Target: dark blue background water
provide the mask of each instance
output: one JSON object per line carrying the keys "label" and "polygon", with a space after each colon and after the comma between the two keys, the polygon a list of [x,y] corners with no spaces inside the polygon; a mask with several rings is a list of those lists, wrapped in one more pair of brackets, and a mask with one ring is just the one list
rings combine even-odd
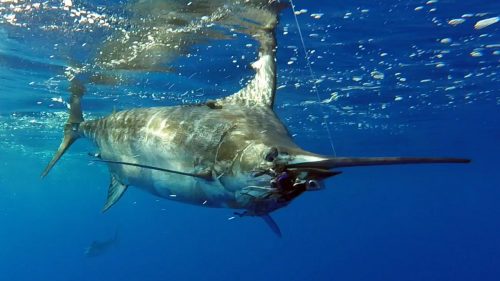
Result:
{"label": "dark blue background water", "polygon": [[[162,200],[133,188],[106,214],[100,214],[110,176],[104,166],[90,165],[85,154],[95,148],[84,141],[77,143],[46,179],[40,180],[39,174],[58,144],[65,106],[50,99],[65,95],[66,82],[54,79],[64,68],[47,54],[58,54],[51,43],[86,39],[42,34],[3,23],[4,36],[0,48],[0,226],[0,279],[8,280],[288,280],[500,280],[500,173],[499,55],[494,53],[500,48],[486,45],[500,44],[499,23],[478,31],[473,28],[474,23],[483,18],[500,16],[500,5],[495,1],[443,1],[427,4],[423,1],[297,1],[297,9],[307,8],[309,13],[299,16],[308,48],[316,50],[312,66],[317,78],[326,77],[318,86],[321,101],[337,91],[339,98],[331,103],[318,105],[300,47],[300,43],[290,9],[284,11],[278,34],[279,84],[286,87],[278,91],[276,112],[289,127],[298,144],[313,152],[332,154],[325,128],[321,124],[323,115],[328,115],[337,154],[344,156],[455,156],[472,158],[472,164],[356,168],[344,169],[344,174],[327,181],[325,190],[305,194],[274,215],[284,234],[280,240],[260,220],[249,218],[229,220],[232,210],[203,208]],[[177,104],[183,100],[179,95],[192,88],[204,88],[187,98],[192,101],[222,96],[237,89],[252,72],[244,66],[254,59],[253,51],[243,47],[223,49],[225,42],[218,42],[212,50],[200,50],[201,54],[213,56],[198,66],[191,61],[179,62],[181,75],[136,77],[141,83],[118,87],[89,87],[86,113],[97,115],[119,108]],[[94,240],[106,240],[113,236],[118,228],[119,243],[101,256],[89,258],[84,255],[85,248]],[[226,59],[227,52],[248,54],[237,66]],[[475,15],[454,28],[446,22],[468,13]],[[204,67],[211,70],[188,79],[195,69]],[[384,73],[384,80],[374,79],[370,73],[375,70]],[[455,46],[439,43],[442,38],[451,38]],[[310,13],[325,13],[319,21],[310,17]],[[163,91],[169,83],[176,83],[168,95]],[[151,93],[166,96],[165,100],[155,100]],[[469,54],[478,49],[484,56],[474,57]],[[295,64],[287,64],[291,57],[297,57]],[[245,45],[248,39],[242,38],[240,44]],[[282,34],[286,26],[290,34]]]}

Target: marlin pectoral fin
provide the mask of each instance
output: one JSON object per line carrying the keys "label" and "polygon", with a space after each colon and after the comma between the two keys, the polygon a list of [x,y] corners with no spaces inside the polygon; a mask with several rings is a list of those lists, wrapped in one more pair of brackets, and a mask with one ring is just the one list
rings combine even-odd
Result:
{"label": "marlin pectoral fin", "polygon": [[388,165],[415,164],[425,164],[448,163],[470,163],[472,160],[461,158],[425,158],[403,157],[362,157],[358,158],[354,157],[325,157],[322,159],[319,157],[315,159],[308,159],[308,161],[296,161],[295,163],[291,163],[286,166],[289,168],[312,168],[329,169],[345,167],[365,166]]}
{"label": "marlin pectoral fin", "polygon": [[278,237],[282,238],[282,234],[280,229],[278,225],[274,220],[269,214],[265,214],[260,216],[264,221]]}
{"label": "marlin pectoral fin", "polygon": [[102,209],[102,212],[105,212],[119,200],[123,195],[127,188],[127,186],[118,181],[114,175],[112,175],[111,178],[111,182],[108,191],[107,199],[105,204]]}

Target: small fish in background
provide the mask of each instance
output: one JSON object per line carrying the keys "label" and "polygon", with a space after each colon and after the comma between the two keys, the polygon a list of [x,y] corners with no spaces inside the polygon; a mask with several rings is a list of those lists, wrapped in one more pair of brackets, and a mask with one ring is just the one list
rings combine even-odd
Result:
{"label": "small fish in background", "polygon": [[84,253],[86,257],[93,257],[100,256],[107,252],[115,246],[118,242],[118,227],[115,231],[115,232],[113,237],[109,239],[101,241],[102,240],[95,240],[86,248]]}

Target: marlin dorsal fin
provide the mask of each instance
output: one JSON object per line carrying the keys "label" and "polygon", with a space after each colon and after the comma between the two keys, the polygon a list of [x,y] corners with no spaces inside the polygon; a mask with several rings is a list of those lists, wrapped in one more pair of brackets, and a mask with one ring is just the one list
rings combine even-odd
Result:
{"label": "marlin dorsal fin", "polygon": [[228,104],[237,104],[245,106],[262,106],[272,108],[274,103],[274,98],[276,90],[276,57],[275,53],[276,45],[275,31],[278,20],[277,18],[277,14],[269,11],[267,22],[263,27],[255,30],[253,37],[259,42],[259,57],[251,66],[256,72],[254,77],[250,80],[246,86],[237,92],[230,96],[217,100],[217,103],[221,105]]}

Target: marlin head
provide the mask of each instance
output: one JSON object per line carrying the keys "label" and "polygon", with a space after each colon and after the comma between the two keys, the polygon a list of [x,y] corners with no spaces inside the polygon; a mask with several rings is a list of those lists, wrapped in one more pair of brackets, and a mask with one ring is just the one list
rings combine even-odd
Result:
{"label": "marlin head", "polygon": [[[237,199],[246,206],[247,215],[263,216],[275,210],[286,206],[294,199],[306,191],[316,191],[324,188],[324,180],[342,173],[338,168],[361,166],[414,164],[457,163],[470,163],[469,159],[455,158],[422,158],[400,157],[338,157],[315,154],[301,149],[294,145],[288,146],[268,146],[261,144],[248,149],[249,151],[241,156],[241,162],[234,166],[241,175],[247,173],[243,178],[247,179],[246,186],[237,195]],[[253,164],[254,169],[248,168]]]}

